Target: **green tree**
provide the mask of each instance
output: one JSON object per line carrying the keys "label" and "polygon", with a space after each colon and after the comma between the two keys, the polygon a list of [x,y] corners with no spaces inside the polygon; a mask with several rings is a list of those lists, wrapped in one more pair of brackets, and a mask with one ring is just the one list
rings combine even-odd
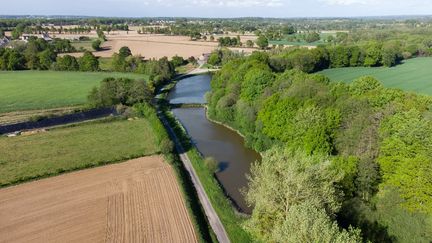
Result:
{"label": "green tree", "polygon": [[146,103],[150,101],[152,97],[152,92],[148,85],[145,81],[141,80],[134,80],[121,78],[117,79],[111,78],[105,78],[101,83],[99,88],[94,88],[88,96],[89,103],[94,107],[105,107],[120,104],[131,106],[135,104],[142,103]]}
{"label": "green tree", "polygon": [[55,70],[62,71],[78,71],[79,69],[79,65],[75,57],[68,55],[66,55],[61,57],[62,56],[57,57],[55,65]]}
{"label": "green tree", "polygon": [[250,48],[252,48],[254,46],[254,42],[251,40],[247,40],[246,42],[246,46]]}
{"label": "green tree", "polygon": [[244,100],[251,102],[259,97],[263,91],[265,87],[266,87],[273,81],[274,77],[274,76],[270,70],[266,69],[254,68],[255,69],[250,69],[246,74],[244,78],[244,81],[242,85],[241,96]]}
{"label": "green tree", "polygon": [[383,46],[382,51],[382,61],[381,59],[382,65],[389,67],[395,66],[400,60],[402,55],[398,45],[394,43],[387,43]]}
{"label": "green tree", "polygon": [[4,52],[0,60],[0,66],[2,70],[20,70],[25,69],[25,59],[23,55],[18,51],[14,49],[7,48]]}
{"label": "green tree", "polygon": [[221,64],[221,58],[219,52],[212,52],[208,59],[207,63],[213,66],[217,66]]}
{"label": "green tree", "polygon": [[38,52],[39,54],[40,49],[36,41],[35,40],[31,40],[27,43],[26,48],[24,51],[24,56],[26,60],[26,65],[28,69],[36,70],[40,68],[40,64],[39,57]]}
{"label": "green tree", "polygon": [[85,51],[83,55],[79,60],[78,62],[80,71],[98,71],[99,69],[99,62],[98,58],[94,56],[91,52],[87,51]]}
{"label": "green tree", "polygon": [[53,63],[55,62],[57,55],[55,52],[50,49],[47,49],[39,53],[39,57],[40,65],[39,65],[42,70],[46,70],[50,69]]}
{"label": "green tree", "polygon": [[263,36],[265,35],[261,35],[257,38],[256,42],[257,46],[261,49],[266,49],[268,47],[269,43],[267,37]]}
{"label": "green tree", "polygon": [[385,185],[390,185],[395,187],[399,190],[401,198],[405,200],[403,204],[408,210],[415,210],[432,213],[432,183],[432,177],[430,176],[432,172],[432,153],[430,149],[432,145],[432,123],[429,118],[424,118],[420,112],[414,108],[408,111],[398,113],[384,121],[380,129],[380,135],[383,140],[380,148],[381,152],[378,160]]}
{"label": "green tree", "polygon": [[[327,230],[321,234],[309,234],[314,238],[307,242],[325,242],[326,237],[332,236],[343,237],[337,228],[331,219],[340,207],[340,197],[333,184],[341,180],[341,175],[337,174],[330,168],[331,164],[326,156],[318,155],[310,156],[302,151],[274,147],[263,154],[262,162],[252,165],[248,192],[246,198],[248,203],[255,206],[251,217],[246,223],[246,228],[252,235],[265,242],[283,242],[291,236],[300,237],[308,232],[315,232],[319,230]],[[304,219],[306,210],[306,215],[320,220],[313,224],[299,223]],[[302,232],[293,232],[297,229],[294,224],[300,224]],[[307,212],[314,209],[313,213]],[[282,232],[286,230],[294,230],[292,231]],[[304,204],[309,207],[303,208]]]}
{"label": "green tree", "polygon": [[184,65],[186,61],[183,59],[184,58],[177,55],[174,56],[174,58],[173,56],[171,61],[174,67],[178,67]]}
{"label": "green tree", "polygon": [[376,66],[380,64],[382,59],[381,46],[377,43],[371,43],[366,50],[366,55],[364,63],[365,66],[371,67]]}
{"label": "green tree", "polygon": [[128,48],[130,47],[124,46],[120,48],[119,51],[119,55],[123,58],[125,58],[132,55],[132,53],[130,49]]}
{"label": "green tree", "polygon": [[305,41],[309,43],[315,42],[320,40],[321,39],[319,33],[315,32],[311,32],[313,33],[308,33],[305,37]]}
{"label": "green tree", "polygon": [[92,44],[92,48],[96,51],[100,51],[101,49],[101,43],[102,43],[100,39],[97,39],[93,41]]}
{"label": "green tree", "polygon": [[282,33],[286,35],[291,35],[296,33],[296,28],[294,26],[290,25],[285,25],[282,29]]}
{"label": "green tree", "polygon": [[282,224],[275,229],[272,237],[275,242],[321,242],[344,243],[358,243],[362,242],[360,235],[360,230],[355,230],[351,228],[347,231],[339,228],[336,222],[331,220],[324,209],[315,206],[313,202],[307,201],[307,202],[292,206],[287,213],[287,215]]}
{"label": "green tree", "polygon": [[101,29],[98,29],[97,32],[98,38],[102,41],[106,41],[107,39],[104,33]]}
{"label": "green tree", "polygon": [[380,90],[384,87],[383,86],[378,80],[373,77],[369,76],[365,76],[357,79],[352,82],[350,86],[350,92],[355,95],[362,95],[368,92],[375,90]]}

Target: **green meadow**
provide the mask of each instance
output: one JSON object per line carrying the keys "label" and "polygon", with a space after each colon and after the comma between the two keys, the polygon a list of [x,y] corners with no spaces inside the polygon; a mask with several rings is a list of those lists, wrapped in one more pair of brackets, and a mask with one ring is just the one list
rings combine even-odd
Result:
{"label": "green meadow", "polygon": [[100,81],[108,77],[122,77],[134,79],[147,79],[146,75],[130,73],[100,72],[71,72],[49,71],[2,71],[0,74],[0,113],[15,111],[54,108],[79,105],[86,103],[88,94],[93,87],[98,86]]}
{"label": "green meadow", "polygon": [[389,68],[385,67],[359,67],[341,68],[327,69],[318,73],[328,76],[333,81],[340,81],[348,83],[362,76],[372,76],[379,80],[385,86],[391,88],[397,88],[408,91],[411,91],[424,94],[432,95],[432,57],[426,57],[422,58],[418,58],[410,59],[397,66]]}
{"label": "green meadow", "polygon": [[130,120],[113,120],[109,119],[100,121],[90,122],[53,129],[48,131],[32,135],[23,135],[15,137],[0,137],[0,146],[1,150],[0,163],[0,187],[42,177],[52,176],[64,172],[101,165],[113,162],[121,161],[153,154],[159,153],[160,151],[156,135],[150,123],[147,119]]}

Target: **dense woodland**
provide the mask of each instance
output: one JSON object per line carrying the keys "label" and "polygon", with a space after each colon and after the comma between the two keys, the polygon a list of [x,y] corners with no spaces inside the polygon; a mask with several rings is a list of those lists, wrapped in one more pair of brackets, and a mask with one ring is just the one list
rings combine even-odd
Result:
{"label": "dense woodland", "polygon": [[263,161],[253,166],[250,179],[250,189],[247,194],[248,203],[255,205],[252,216],[245,226],[253,236],[266,242],[357,242],[360,238],[377,242],[429,242],[432,238],[432,160],[432,98],[385,87],[372,77],[363,77],[349,85],[331,82],[324,76],[306,73],[291,67],[275,68],[271,61],[276,57],[289,61],[291,54],[284,55],[255,52],[249,57],[230,57],[225,60],[221,71],[215,74],[211,83],[212,91],[208,96],[208,116],[239,130],[245,137],[246,143],[255,150],[263,152]]}

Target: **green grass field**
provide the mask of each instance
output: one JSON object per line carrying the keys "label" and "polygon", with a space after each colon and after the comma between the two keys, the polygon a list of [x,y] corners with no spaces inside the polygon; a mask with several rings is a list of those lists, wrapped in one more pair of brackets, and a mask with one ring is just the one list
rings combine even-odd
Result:
{"label": "green grass field", "polygon": [[110,162],[123,161],[129,159],[157,153],[159,152],[159,148],[156,135],[147,119],[132,120],[134,121],[122,120],[106,120],[81,124],[55,129],[32,135],[12,137],[0,137],[0,146],[1,150],[0,163],[0,187],[6,185],[13,184],[31,179],[55,175],[65,171],[70,171],[105,164]]}
{"label": "green grass field", "polygon": [[364,67],[341,68],[329,69],[319,72],[319,73],[328,76],[333,81],[342,81],[348,83],[362,76],[372,76],[376,78],[384,84],[384,86],[391,88],[397,88],[408,91],[412,91],[424,94],[432,95],[432,57],[426,57],[422,58],[417,58],[408,60],[401,64],[391,68],[383,67],[372,68]]}
{"label": "green grass field", "polygon": [[[310,43],[303,40],[304,41],[288,41],[286,38],[289,36],[285,36],[283,40],[270,40],[269,43],[271,45],[281,45],[300,46],[316,46],[321,44],[325,44],[325,41],[324,41],[327,37],[331,35],[333,36],[337,33],[336,32],[334,33],[320,33],[321,40],[313,42],[310,42]],[[296,35],[300,35],[298,34],[293,34]]]}
{"label": "green grass field", "polygon": [[147,79],[147,76],[141,74],[127,73],[91,72],[68,72],[46,71],[8,71],[6,72],[0,72],[0,113],[23,110],[43,109],[79,105],[86,103],[88,93],[93,87],[98,86],[100,81],[108,77],[125,77],[135,79]]}
{"label": "green grass field", "polygon": [[71,42],[72,46],[74,46],[78,51],[81,47],[82,48],[89,51],[93,51],[92,44],[93,40],[89,40],[91,41],[77,41]]}

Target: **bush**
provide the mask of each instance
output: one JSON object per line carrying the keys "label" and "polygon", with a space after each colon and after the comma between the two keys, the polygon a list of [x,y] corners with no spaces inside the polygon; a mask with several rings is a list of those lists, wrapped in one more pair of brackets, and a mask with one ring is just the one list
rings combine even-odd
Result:
{"label": "bush", "polygon": [[83,55],[79,60],[79,67],[80,71],[98,71],[99,69],[99,61],[91,52],[87,51],[85,51]]}
{"label": "bush", "polygon": [[61,56],[57,57],[56,64],[55,62],[54,68],[55,70],[60,71],[78,71],[79,69],[79,65],[75,57],[68,55],[66,55],[62,57]]}
{"label": "bush", "polygon": [[218,171],[218,163],[216,159],[212,157],[207,157],[204,159],[204,163],[207,168],[208,168],[211,173],[214,173]]}
{"label": "bush", "polygon": [[97,39],[92,42],[92,47],[95,51],[99,51],[101,50],[101,46],[100,46],[102,42],[100,41],[102,40]]}

